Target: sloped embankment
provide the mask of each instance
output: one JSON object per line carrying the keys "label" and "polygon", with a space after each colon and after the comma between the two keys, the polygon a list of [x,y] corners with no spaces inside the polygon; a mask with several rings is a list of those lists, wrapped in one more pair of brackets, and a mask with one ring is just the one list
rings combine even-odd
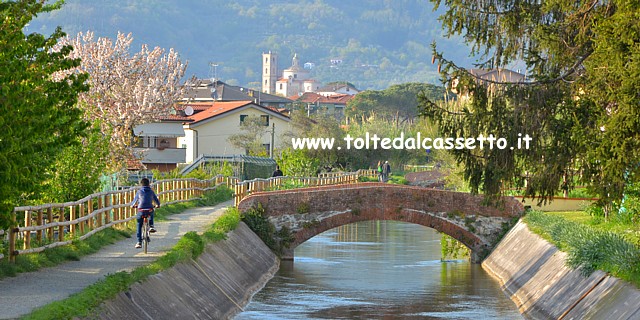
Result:
{"label": "sloped embankment", "polygon": [[235,230],[227,234],[227,239],[207,245],[203,253],[194,261],[179,264],[170,269],[149,277],[146,281],[133,285],[129,291],[121,293],[115,298],[102,304],[98,313],[90,318],[106,319],[227,319],[238,313],[249,301],[252,295],[261,289],[268,280],[272,278],[279,267],[279,260],[271,251],[244,223],[240,223]]}
{"label": "sloped embankment", "polygon": [[543,319],[640,319],[640,291],[628,283],[608,275],[599,270],[586,277],[582,276],[579,270],[571,269],[564,264],[568,254],[560,251],[554,246],[530,231],[525,223],[520,221],[501,241],[490,255],[482,264],[483,268],[498,279],[505,293],[515,302],[521,313],[528,318]]}

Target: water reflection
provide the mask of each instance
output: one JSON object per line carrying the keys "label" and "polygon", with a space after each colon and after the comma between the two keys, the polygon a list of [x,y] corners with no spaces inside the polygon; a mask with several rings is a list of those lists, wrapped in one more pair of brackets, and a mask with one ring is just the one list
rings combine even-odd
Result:
{"label": "water reflection", "polygon": [[417,225],[390,221],[365,221],[330,230],[311,239],[295,250],[295,262],[283,262],[279,271],[263,290],[256,294],[252,301],[236,319],[465,319],[522,319],[515,306],[500,290],[496,281],[489,277],[481,267],[464,261],[440,262],[440,236],[434,230]]}

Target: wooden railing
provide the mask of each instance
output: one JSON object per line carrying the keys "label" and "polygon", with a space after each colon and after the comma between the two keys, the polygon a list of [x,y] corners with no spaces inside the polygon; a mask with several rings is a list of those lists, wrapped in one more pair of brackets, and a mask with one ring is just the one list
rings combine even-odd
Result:
{"label": "wooden railing", "polygon": [[[69,244],[73,241],[85,239],[106,228],[123,224],[135,219],[136,212],[131,203],[139,187],[134,187],[124,190],[97,193],[73,202],[15,207],[12,216],[15,227],[7,232],[9,245],[9,261],[14,262],[16,255],[42,252],[46,249]],[[234,201],[235,205],[252,192],[265,191],[290,182],[300,186],[317,186],[357,182],[360,176],[376,176],[375,170],[360,170],[352,173],[339,173],[311,178],[283,177],[242,181],[234,177],[224,177],[219,175],[209,180],[189,179],[174,179],[157,181],[151,185],[163,205],[189,201],[199,198],[206,192],[214,189],[223,184],[234,190]],[[5,230],[0,230],[0,238],[5,238]],[[0,253],[0,260],[5,256]]]}
{"label": "wooden railing", "polygon": [[[46,249],[69,244],[75,240],[82,240],[106,228],[122,224],[134,219],[136,214],[135,209],[130,206],[139,187],[133,187],[125,190],[96,193],[74,202],[47,204],[36,206],[15,207],[12,217],[15,227],[8,232],[9,252],[9,258],[12,263],[17,255],[41,252]],[[209,180],[189,179],[179,179],[161,180],[151,184],[163,205],[188,201],[201,197],[203,193],[214,189],[221,185],[231,186],[238,182],[233,178],[226,178],[220,175]],[[20,244],[21,249],[16,247]]]}

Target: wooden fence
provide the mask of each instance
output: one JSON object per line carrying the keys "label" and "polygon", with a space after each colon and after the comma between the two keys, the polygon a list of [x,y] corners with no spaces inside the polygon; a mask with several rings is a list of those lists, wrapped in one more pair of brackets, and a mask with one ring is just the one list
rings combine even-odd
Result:
{"label": "wooden fence", "polygon": [[[136,209],[130,206],[139,187],[133,187],[125,190],[96,193],[77,201],[72,202],[18,207],[14,208],[13,217],[15,227],[8,232],[9,252],[9,258],[12,263],[17,255],[42,252],[43,250],[69,244],[75,240],[82,240],[106,228],[122,224],[135,219]],[[162,204],[165,205],[192,200],[201,197],[203,193],[214,189],[221,185],[229,186],[235,184],[237,179],[224,177],[220,175],[209,180],[189,179],[179,179],[161,180],[152,184]]]}
{"label": "wooden fence", "polygon": [[[12,217],[15,227],[7,232],[0,230],[0,239],[8,237],[9,246],[8,251],[9,260],[14,263],[16,255],[42,252],[46,249],[69,244],[75,240],[83,240],[104,229],[126,223],[136,218],[136,210],[130,206],[139,187],[134,187],[124,190],[96,193],[74,202],[15,207]],[[189,179],[174,179],[157,181],[151,185],[154,189],[163,205],[189,201],[199,198],[206,192],[224,185],[234,190],[234,200],[235,206],[246,196],[253,192],[270,190],[289,182],[293,183],[297,186],[315,186],[348,183],[356,183],[359,176],[376,176],[375,170],[361,170],[351,173],[340,173],[314,178],[282,177],[265,179],[257,179],[241,182],[235,177],[224,177],[220,175],[209,180]],[[0,252],[0,259],[5,257]]]}

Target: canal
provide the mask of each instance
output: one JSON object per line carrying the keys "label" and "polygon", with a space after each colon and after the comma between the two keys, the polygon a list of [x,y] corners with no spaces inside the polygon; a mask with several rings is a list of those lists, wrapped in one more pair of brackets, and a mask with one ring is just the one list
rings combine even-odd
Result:
{"label": "canal", "polygon": [[492,278],[478,265],[461,260],[441,262],[440,236],[435,230],[418,225],[392,221],[367,221],[347,225],[327,231],[313,238],[295,249],[295,262],[283,261],[278,272],[235,319],[523,319],[514,303],[505,296],[496,280]]}

